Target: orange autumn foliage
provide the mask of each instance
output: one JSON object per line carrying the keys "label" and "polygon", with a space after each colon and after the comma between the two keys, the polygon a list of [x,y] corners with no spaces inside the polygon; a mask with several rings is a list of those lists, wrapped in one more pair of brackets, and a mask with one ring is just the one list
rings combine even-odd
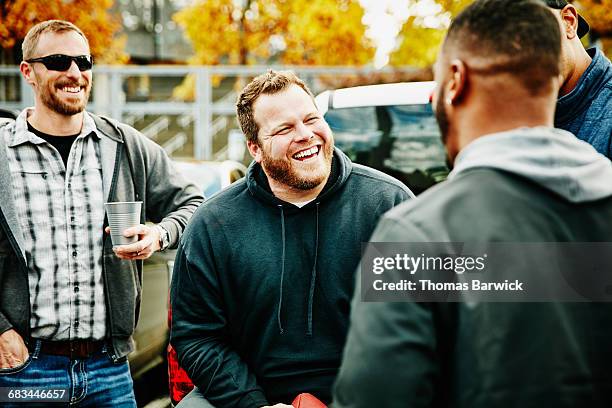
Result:
{"label": "orange autumn foliage", "polygon": [[47,0],[43,1],[23,0],[6,0],[0,6],[0,47],[4,49],[11,49],[19,45],[31,27],[40,22],[51,19],[60,19],[72,22],[82,30],[89,40],[92,55],[100,63],[109,63],[126,62],[127,56],[123,51],[125,38],[115,38],[115,35],[121,27],[120,20],[111,14],[110,9],[113,4],[113,0]]}

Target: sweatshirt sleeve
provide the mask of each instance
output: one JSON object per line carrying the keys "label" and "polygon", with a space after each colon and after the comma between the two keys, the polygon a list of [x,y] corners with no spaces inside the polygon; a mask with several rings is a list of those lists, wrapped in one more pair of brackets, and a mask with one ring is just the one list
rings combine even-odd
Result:
{"label": "sweatshirt sleeve", "polygon": [[[351,308],[351,322],[343,357],[342,365],[334,387],[333,408],[383,407],[422,408],[434,406],[436,395],[436,385],[440,372],[437,362],[437,350],[436,313],[430,304],[411,302],[362,302],[361,297],[361,280],[358,276]],[[395,219],[384,216],[370,241],[375,242],[398,242],[398,237],[413,236],[415,241],[419,241],[418,235],[413,235],[410,231],[410,227]]]}
{"label": "sweatshirt sleeve", "polygon": [[204,198],[199,188],[192,183],[187,181],[175,167],[173,163],[162,148],[147,140],[151,164],[148,170],[146,197],[147,208],[146,209],[147,219],[159,224],[169,232],[169,248],[176,248],[180,238],[189,220]]}
{"label": "sweatshirt sleeve", "polygon": [[171,290],[172,323],[171,334],[171,343],[177,352],[180,364],[187,372],[192,381],[202,392],[205,398],[215,406],[221,407],[258,408],[268,404],[262,388],[257,384],[255,376],[233,348],[228,338],[227,321],[217,275],[221,271],[217,270],[209,235],[203,222],[195,222],[188,229],[179,246],[175,262]]}

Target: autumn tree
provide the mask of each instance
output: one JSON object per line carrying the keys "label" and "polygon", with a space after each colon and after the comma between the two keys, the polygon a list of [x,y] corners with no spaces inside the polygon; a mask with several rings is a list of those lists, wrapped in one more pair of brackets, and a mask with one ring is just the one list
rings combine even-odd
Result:
{"label": "autumn tree", "polygon": [[[125,38],[114,38],[121,26],[119,19],[113,16],[110,10],[113,4],[113,0],[47,0],[43,1],[21,0],[8,0],[2,2],[0,6],[0,46],[6,55],[20,46],[23,39],[31,27],[40,22],[51,19],[60,19],[70,21],[79,27],[88,38],[92,54],[98,63],[126,62],[127,57],[123,51],[125,43]],[[17,58],[20,53],[18,49],[17,52],[13,52],[13,58]],[[14,64],[19,61],[7,61]]]}
{"label": "autumn tree", "polygon": [[[315,2],[306,0],[206,0],[196,0],[193,5],[178,12],[173,18],[183,28],[195,51],[189,63],[202,65],[233,64],[248,65],[277,63],[301,65],[363,65],[372,61],[375,51],[374,45],[365,34],[366,27],[362,23],[364,11],[357,0],[319,0]],[[194,78],[190,76],[173,92],[177,99],[193,99]]]}
{"label": "autumn tree", "polygon": [[[427,67],[432,65],[436,58],[438,51],[451,20],[454,16],[474,0],[435,0],[438,9],[426,15],[414,15],[409,17],[403,25],[398,36],[398,47],[390,54],[389,61],[390,64],[396,66],[408,65],[420,67]],[[420,0],[411,0],[410,6],[414,8]]]}
{"label": "autumn tree", "polygon": [[364,11],[357,0],[320,0],[316,2],[305,0],[246,0],[241,3],[233,0],[198,0],[193,5],[182,10],[175,15],[175,19],[184,29],[196,52],[190,62],[198,64],[260,64],[273,62],[310,65],[361,65],[371,61],[375,51],[373,44],[365,35],[365,27],[361,22]]}
{"label": "autumn tree", "polygon": [[289,64],[322,65],[363,65],[372,61],[375,51],[375,47],[371,41],[365,34],[365,27],[362,22],[364,11],[358,1],[342,0],[328,0],[310,1],[290,1],[292,7],[288,15],[288,23],[285,31],[281,35],[285,38],[286,48],[281,57],[281,62]]}

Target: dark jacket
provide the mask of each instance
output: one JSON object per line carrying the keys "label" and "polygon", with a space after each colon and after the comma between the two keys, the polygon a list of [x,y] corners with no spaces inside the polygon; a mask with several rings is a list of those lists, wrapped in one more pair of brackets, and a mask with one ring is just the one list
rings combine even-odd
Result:
{"label": "dark jacket", "polygon": [[[100,146],[104,194],[108,202],[119,201],[143,201],[142,224],[145,220],[158,223],[169,232],[171,246],[175,247],[190,217],[204,199],[196,186],[188,183],[174,169],[170,160],[161,147],[148,139],[134,129],[110,119],[91,114],[101,135]],[[13,328],[28,342],[30,331],[30,312],[28,274],[22,242],[23,236],[16,215],[15,205],[10,192],[0,196],[0,333]],[[117,360],[124,359],[133,348],[131,337],[138,319],[142,285],[142,261],[123,261],[113,253],[110,235],[99,232],[104,235],[103,246],[103,275],[106,299],[108,336],[112,344],[112,359]],[[11,184],[4,138],[0,134],[0,184],[5,188]],[[14,126],[10,123],[2,131],[13,132]]]}
{"label": "dark jacket", "polygon": [[331,386],[337,372],[348,326],[349,307],[354,285],[354,271],[360,257],[360,244],[368,239],[379,217],[390,208],[411,197],[411,193],[398,181],[375,170],[354,164],[337,149],[334,154],[331,176],[318,198],[301,208],[280,200],[272,194],[260,165],[252,163],[245,180],[241,180],[208,201],[196,212],[181,241],[176,259],[171,292],[173,320],[171,342],[177,351],[181,365],[211,403],[219,407],[255,407],[280,402],[288,403],[301,392],[310,392],[324,400],[330,400]]}
{"label": "dark jacket", "polygon": [[[448,303],[361,303],[356,291],[343,363],[334,391],[334,407],[432,407],[491,408],[510,407],[533,408],[548,407],[569,408],[612,407],[612,324],[612,303],[498,303],[494,302]],[[382,220],[372,238],[376,242],[573,242],[612,241],[612,189],[594,178],[599,176],[608,181],[612,178],[612,163],[567,132],[537,136],[537,129],[530,134],[504,135],[506,142],[485,147],[487,136],[480,139],[481,147],[464,153],[449,181],[434,187],[411,202],[391,210]],[[541,276],[545,281],[559,276]],[[589,179],[580,183],[580,174]]]}
{"label": "dark jacket", "polygon": [[587,51],[592,58],[592,62],[583,74],[575,88],[568,94],[563,96],[558,100],[555,117],[555,126],[575,134],[578,138],[587,142],[594,146],[597,151],[612,159],[612,63],[598,48],[592,48]]}

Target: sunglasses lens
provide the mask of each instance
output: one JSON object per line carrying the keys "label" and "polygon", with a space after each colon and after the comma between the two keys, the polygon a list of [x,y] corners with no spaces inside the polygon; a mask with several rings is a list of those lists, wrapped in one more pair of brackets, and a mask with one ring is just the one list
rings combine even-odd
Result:
{"label": "sunglasses lens", "polygon": [[47,69],[55,71],[67,71],[70,67],[74,59],[80,71],[86,71],[92,69],[93,63],[93,59],[91,56],[83,55],[74,57],[66,55],[59,54],[57,55],[51,55],[40,59]]}
{"label": "sunglasses lens", "polygon": [[52,55],[54,56],[49,56],[42,59],[43,63],[47,69],[57,71],[65,71],[69,69],[72,62],[72,60],[69,56],[63,55]]}
{"label": "sunglasses lens", "polygon": [[80,71],[84,71],[92,69],[93,63],[92,57],[90,56],[79,56],[74,58]]}

